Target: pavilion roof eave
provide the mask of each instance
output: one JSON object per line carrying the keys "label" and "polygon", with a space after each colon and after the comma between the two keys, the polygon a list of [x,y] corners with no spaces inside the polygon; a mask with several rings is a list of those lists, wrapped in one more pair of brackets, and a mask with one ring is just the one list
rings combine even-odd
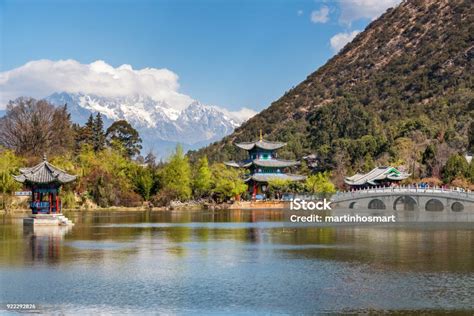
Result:
{"label": "pavilion roof eave", "polygon": [[235,143],[235,146],[248,151],[253,149],[255,147],[266,150],[275,150],[285,146],[286,144],[287,143],[279,142],[273,142],[262,139],[262,140],[251,142],[247,142]]}
{"label": "pavilion roof eave", "polygon": [[77,177],[69,174],[62,170],[50,164],[45,160],[34,167],[24,168],[20,168],[20,175],[14,176],[15,180],[21,183],[40,184],[48,184],[52,183],[65,184],[74,181]]}
{"label": "pavilion roof eave", "polygon": [[279,167],[281,168],[295,166],[299,164],[299,162],[290,160],[284,160],[272,159],[266,160],[257,159],[253,160],[253,162],[256,166],[267,167]]}
{"label": "pavilion roof eave", "polygon": [[252,166],[250,165],[254,165],[262,167],[267,167],[282,168],[295,166],[299,164],[299,162],[297,161],[286,160],[270,159],[266,160],[260,159],[255,159],[253,160],[246,160],[238,162],[232,161],[224,162],[224,164],[231,167],[242,168],[246,168]]}
{"label": "pavilion roof eave", "polygon": [[281,173],[283,174],[255,174],[246,180],[247,181],[253,180],[257,182],[266,182],[270,181],[274,179],[292,181],[302,181],[306,179],[306,176],[295,175],[291,174],[285,174]]}
{"label": "pavilion roof eave", "polygon": [[408,178],[410,174],[403,172],[398,171],[396,168],[390,167],[379,167],[373,169],[366,174],[362,174],[358,173],[350,177],[346,177],[344,180],[345,183],[349,185],[366,185],[364,184],[376,185],[375,181],[386,180],[399,181]]}
{"label": "pavilion roof eave", "polygon": [[246,168],[251,166],[252,164],[252,162],[250,161],[234,162],[236,161],[227,161],[229,162],[224,162],[225,165],[230,167],[241,168]]}

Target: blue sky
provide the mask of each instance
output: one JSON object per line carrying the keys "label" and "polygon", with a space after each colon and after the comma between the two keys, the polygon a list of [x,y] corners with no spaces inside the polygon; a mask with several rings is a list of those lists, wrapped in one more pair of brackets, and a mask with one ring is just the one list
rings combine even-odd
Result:
{"label": "blue sky", "polygon": [[[332,57],[338,47],[364,28],[375,17],[398,0],[347,0],[341,1],[251,0],[101,1],[14,1],[0,0],[1,45],[0,50],[0,87],[5,98],[10,98],[19,93],[39,94],[52,88],[35,90],[39,80],[24,85],[29,79],[24,68],[21,76],[15,78],[13,71],[29,62],[44,59],[54,61],[71,59],[85,65],[101,59],[114,68],[126,63],[135,69],[149,68],[167,69],[179,77],[174,83],[179,84],[179,92],[207,104],[218,105],[234,111],[244,107],[259,111],[281,96],[285,91],[296,85]],[[38,74],[47,82],[51,67],[44,76]]]}

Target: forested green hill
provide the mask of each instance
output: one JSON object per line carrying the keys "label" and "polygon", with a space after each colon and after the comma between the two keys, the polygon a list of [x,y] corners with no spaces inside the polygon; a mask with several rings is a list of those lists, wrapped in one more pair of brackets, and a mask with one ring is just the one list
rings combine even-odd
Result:
{"label": "forested green hill", "polygon": [[397,8],[391,9],[373,22],[337,55],[270,106],[221,141],[190,154],[193,159],[204,154],[211,160],[223,160],[239,158],[242,154],[231,144],[235,141],[247,141],[255,139],[262,128],[265,139],[284,141],[290,143],[281,154],[289,158],[299,158],[305,154],[315,153],[320,157],[323,168],[332,169],[334,175],[340,179],[344,173],[368,169],[374,165],[393,164],[407,168],[418,176],[440,176],[440,171],[451,154],[464,152],[473,146],[474,93],[473,89],[474,23],[474,11],[471,1],[411,1],[403,1]]}

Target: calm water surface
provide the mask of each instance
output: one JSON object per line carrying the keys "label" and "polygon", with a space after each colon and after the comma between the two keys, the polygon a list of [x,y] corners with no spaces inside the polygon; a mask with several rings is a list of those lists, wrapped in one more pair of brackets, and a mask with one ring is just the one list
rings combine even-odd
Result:
{"label": "calm water surface", "polygon": [[341,224],[296,224],[288,222],[288,213],[280,211],[235,211],[207,212],[99,212],[66,214],[77,224],[71,229],[50,229],[24,230],[20,218],[0,216],[0,303],[31,303],[37,304],[41,312],[76,314],[102,313],[229,314],[276,314],[355,313],[385,310],[409,314],[425,311],[431,312],[474,313],[474,222],[429,223],[413,219],[402,223],[373,225]]}

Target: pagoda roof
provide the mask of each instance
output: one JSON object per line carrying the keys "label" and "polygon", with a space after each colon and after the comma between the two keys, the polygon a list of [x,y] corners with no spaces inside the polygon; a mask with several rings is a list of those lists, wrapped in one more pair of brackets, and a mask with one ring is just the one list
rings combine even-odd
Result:
{"label": "pagoda roof", "polygon": [[350,177],[345,178],[344,182],[349,185],[366,185],[364,184],[376,185],[376,181],[386,180],[397,181],[403,180],[409,177],[411,175],[408,173],[402,172],[393,167],[378,167],[365,174],[357,173]]}
{"label": "pagoda roof", "polygon": [[25,168],[20,168],[20,175],[14,177],[15,180],[22,183],[30,183],[39,184],[58,183],[63,184],[71,182],[75,180],[77,176],[71,175],[60,169],[52,165],[44,158],[42,162],[37,165],[33,167]]}
{"label": "pagoda roof", "polygon": [[266,150],[275,150],[285,146],[287,144],[283,142],[273,142],[262,139],[260,139],[260,140],[252,142],[247,142],[235,143],[235,146],[248,151],[254,149],[254,148],[258,148]]}
{"label": "pagoda roof", "polygon": [[254,161],[253,159],[253,164],[263,167],[281,167],[281,168],[285,167],[289,167],[293,166],[298,165],[298,161],[288,160],[269,159],[265,160],[259,159],[255,159]]}
{"label": "pagoda roof", "polygon": [[281,168],[294,166],[299,164],[299,162],[291,160],[268,159],[256,159],[252,160],[246,160],[238,162],[233,161],[225,162],[224,163],[225,165],[233,167],[244,168],[250,167],[252,164],[257,166],[264,167],[270,167]]}
{"label": "pagoda roof", "polygon": [[233,161],[224,162],[224,164],[231,167],[242,168],[246,168],[251,166],[253,162],[251,161],[253,160],[244,160],[246,161],[241,161],[237,162]]}
{"label": "pagoda roof", "polygon": [[253,180],[257,182],[266,182],[277,179],[279,180],[296,181],[301,181],[306,179],[306,176],[297,175],[280,173],[270,173],[266,174],[256,173],[258,174],[254,174],[245,180],[245,182],[247,182],[251,180]]}

